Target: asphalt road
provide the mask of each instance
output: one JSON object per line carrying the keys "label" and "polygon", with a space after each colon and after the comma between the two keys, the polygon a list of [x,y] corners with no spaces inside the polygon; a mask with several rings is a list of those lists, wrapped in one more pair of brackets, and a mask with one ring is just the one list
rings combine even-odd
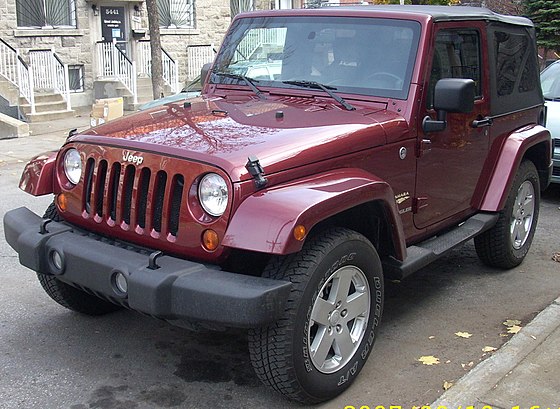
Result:
{"label": "asphalt road", "polygon": [[[32,272],[19,265],[16,255],[4,240],[3,227],[0,223],[0,408],[142,409],[151,408],[301,408],[262,386],[252,372],[243,331],[194,333],[130,311],[122,311],[102,317],[94,318],[70,312],[51,301],[41,288]],[[531,252],[521,266],[511,271],[498,271],[484,267],[477,259],[472,242],[402,282],[388,283],[384,317],[373,353],[358,379],[346,393],[321,407],[332,408],[397,405],[407,408],[429,404],[443,392],[443,382],[454,382],[489,354],[482,351],[485,346],[500,347],[509,337],[502,322],[508,319],[519,319],[523,325],[560,295],[560,264],[552,260],[552,255],[560,250],[560,186],[555,186],[544,194],[539,224]],[[41,214],[50,201],[50,197],[32,198],[16,188],[23,163],[0,163],[0,215],[17,206],[27,206]],[[441,363],[429,367],[417,361],[422,356],[436,356]],[[472,334],[471,338],[460,338],[454,334],[460,331]]]}

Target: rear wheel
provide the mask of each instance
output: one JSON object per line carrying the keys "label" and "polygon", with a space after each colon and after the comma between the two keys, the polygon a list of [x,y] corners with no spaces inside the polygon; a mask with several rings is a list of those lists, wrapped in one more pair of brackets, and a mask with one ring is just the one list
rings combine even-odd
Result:
{"label": "rear wheel", "polygon": [[532,161],[523,161],[518,170],[504,208],[500,213],[498,221],[494,227],[475,238],[475,248],[480,259],[489,266],[507,269],[517,266],[523,261],[531,245],[538,220],[540,200],[540,189],[538,173]]}
{"label": "rear wheel", "polygon": [[307,404],[316,403],[333,398],[349,387],[366,362],[374,342],[377,327],[381,318],[383,306],[383,280],[381,264],[375,248],[365,237],[351,230],[337,228],[328,230],[308,241],[300,253],[273,259],[265,270],[265,276],[277,279],[290,280],[293,285],[284,315],[274,324],[266,328],[251,330],[249,334],[249,348],[254,369],[262,382],[290,398]]}
{"label": "rear wheel", "polygon": [[[37,273],[38,279],[45,292],[55,301],[59,304],[71,310],[88,315],[100,315],[115,311],[121,308],[121,307],[86,293],[61,281],[56,276]],[[45,212],[43,218],[48,218],[59,222],[61,219],[54,203],[51,203]]]}

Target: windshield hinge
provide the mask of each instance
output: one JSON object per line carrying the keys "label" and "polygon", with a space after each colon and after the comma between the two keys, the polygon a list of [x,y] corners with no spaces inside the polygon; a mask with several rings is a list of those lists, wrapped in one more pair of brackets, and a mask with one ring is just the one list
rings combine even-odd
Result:
{"label": "windshield hinge", "polygon": [[262,189],[267,185],[268,181],[264,176],[265,173],[263,167],[260,165],[259,160],[256,156],[249,156],[248,161],[245,166],[245,167],[254,179],[257,189]]}

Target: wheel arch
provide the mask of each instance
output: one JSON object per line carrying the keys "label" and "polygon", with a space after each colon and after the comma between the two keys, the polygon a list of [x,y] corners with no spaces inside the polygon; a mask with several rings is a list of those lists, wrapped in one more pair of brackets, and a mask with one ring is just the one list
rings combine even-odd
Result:
{"label": "wheel arch", "polygon": [[532,161],[537,169],[540,178],[541,190],[548,185],[550,179],[552,151],[552,144],[549,131],[540,125],[531,125],[516,131],[509,135],[502,144],[495,158],[488,157],[495,163],[488,179],[489,181],[484,190],[484,194],[478,195],[479,199],[475,207],[483,211],[497,212],[503,209],[518,168],[523,160],[527,159]]}
{"label": "wheel arch", "polygon": [[[360,169],[341,169],[305,178],[258,192],[245,199],[237,209],[228,227],[222,244],[227,247],[279,255],[299,252],[308,236],[322,227],[331,226],[348,227],[361,233],[374,243],[379,250],[389,252],[397,258],[404,258],[406,250],[402,225],[395,202],[393,191],[387,182]],[[302,224],[307,232],[304,240],[296,240],[293,234],[293,228]],[[367,229],[373,225],[383,230],[386,234],[380,235]],[[367,216],[364,223],[364,214]]]}
{"label": "wheel arch", "polygon": [[34,157],[27,163],[20,179],[19,185],[20,189],[34,196],[39,196],[53,193],[55,189],[55,168],[58,151],[49,151]]}

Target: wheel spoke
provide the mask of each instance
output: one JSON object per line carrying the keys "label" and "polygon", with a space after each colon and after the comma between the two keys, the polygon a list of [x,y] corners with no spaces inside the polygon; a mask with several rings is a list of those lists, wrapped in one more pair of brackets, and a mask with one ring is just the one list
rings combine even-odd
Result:
{"label": "wheel spoke", "polygon": [[329,314],[334,308],[333,302],[324,299],[319,297],[316,301],[313,308],[311,315],[311,320],[317,323],[325,326],[329,326]]}
{"label": "wheel spoke", "polygon": [[341,271],[333,281],[333,284],[329,298],[329,300],[336,302],[344,302],[347,300],[350,288],[352,281],[352,274],[344,274],[344,271]]}
{"label": "wheel spoke", "polygon": [[335,333],[334,345],[333,346],[336,354],[341,356],[343,360],[351,355],[354,351],[354,342],[347,327],[343,327],[342,332],[340,333]]}
{"label": "wheel spoke", "polygon": [[333,336],[329,332],[326,327],[321,327],[318,331],[312,343],[311,348],[311,354],[314,361],[315,362],[322,366],[324,363],[333,343]]}
{"label": "wheel spoke", "polygon": [[367,294],[363,292],[356,292],[349,297],[345,307],[347,311],[345,318],[346,322],[347,322],[359,316],[363,315],[368,312],[369,306],[369,300]]}

